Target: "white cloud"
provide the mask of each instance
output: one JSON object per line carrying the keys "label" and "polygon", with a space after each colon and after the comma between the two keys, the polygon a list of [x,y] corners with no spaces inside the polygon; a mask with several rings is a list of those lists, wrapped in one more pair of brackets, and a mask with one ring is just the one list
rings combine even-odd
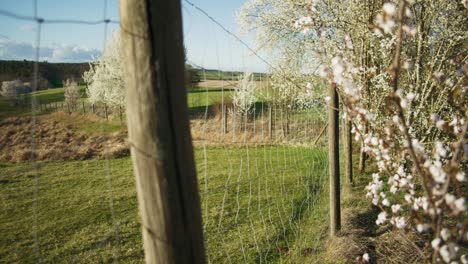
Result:
{"label": "white cloud", "polygon": [[22,25],[18,28],[22,31],[25,31],[32,32],[36,30],[36,26],[35,25],[27,24],[26,25]]}
{"label": "white cloud", "polygon": [[[91,61],[102,54],[99,50],[76,45],[55,45],[53,46],[40,48],[40,61],[59,62],[84,62]],[[34,46],[28,43],[14,41],[6,39],[0,39],[0,60],[34,60],[36,50]]]}

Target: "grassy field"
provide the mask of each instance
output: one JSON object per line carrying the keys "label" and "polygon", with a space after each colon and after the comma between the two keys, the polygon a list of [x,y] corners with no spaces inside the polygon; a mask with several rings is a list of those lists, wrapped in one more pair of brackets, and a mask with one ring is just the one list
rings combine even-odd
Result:
{"label": "grassy field", "polygon": [[[37,102],[60,102],[65,100],[64,95],[64,88],[52,88],[54,89],[50,89],[38,91],[34,93],[26,94],[25,98],[28,102],[34,94],[35,95]],[[86,87],[84,86],[80,86],[80,92],[83,97],[86,97]]]}
{"label": "grassy field", "polygon": [[[197,163],[207,255],[213,263],[229,261],[236,263],[279,262],[297,262],[310,261],[321,249],[320,240],[326,232],[326,203],[322,190],[326,183],[327,164],[325,150],[276,146],[259,146],[250,148],[238,147],[196,149],[195,156]],[[0,168],[0,197],[1,202],[0,219],[0,260],[5,263],[68,262],[92,263],[99,262],[110,262],[113,258],[125,263],[141,263],[143,259],[139,221],[130,158],[111,159],[106,171],[106,160],[96,160],[40,163],[36,173],[31,163],[1,163]]]}
{"label": "grassy field", "polygon": [[[201,87],[195,87],[189,91],[187,95],[188,105],[191,110],[198,111],[202,111],[207,105],[209,106],[215,103],[221,103],[223,95],[226,102],[231,101],[231,91],[227,90],[223,91],[218,88],[213,89],[213,88],[208,89]],[[35,96],[38,104],[43,103],[47,103],[62,102],[65,100],[64,95],[64,88],[54,88],[52,89],[44,90],[29,94],[24,96],[25,102],[28,106],[32,96]],[[21,109],[11,106],[11,103],[4,98],[0,96],[0,112],[11,112],[16,114],[21,111]],[[86,97],[86,92],[84,86],[80,86],[80,91],[84,100]]]}

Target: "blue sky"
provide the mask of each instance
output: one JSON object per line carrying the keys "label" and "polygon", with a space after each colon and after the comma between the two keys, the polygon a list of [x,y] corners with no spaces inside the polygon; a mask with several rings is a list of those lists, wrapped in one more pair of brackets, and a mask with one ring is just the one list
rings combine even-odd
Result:
{"label": "blue sky", "polygon": [[[223,31],[200,12],[182,0],[183,7],[184,33],[185,44],[187,48],[189,61],[200,66],[213,69],[252,71],[266,71],[266,65],[255,57],[242,45]],[[43,24],[41,32],[41,60],[46,60],[52,62],[67,62],[88,61],[99,55],[104,43],[104,25],[47,24]],[[0,15],[0,59],[7,59],[20,60],[33,58],[37,26],[35,22],[18,20]],[[102,19],[104,15],[104,0],[37,0],[37,7],[38,16],[47,19],[72,19],[93,21]],[[239,31],[236,21],[236,13],[246,0],[190,0],[195,4],[207,12],[234,33],[239,35]],[[0,9],[26,16],[34,16],[34,0],[0,0]],[[107,18],[114,20],[119,20],[118,7],[118,0],[107,0]],[[110,24],[108,30],[109,36],[113,30],[118,30],[118,25]],[[241,37],[253,47],[251,35]]]}

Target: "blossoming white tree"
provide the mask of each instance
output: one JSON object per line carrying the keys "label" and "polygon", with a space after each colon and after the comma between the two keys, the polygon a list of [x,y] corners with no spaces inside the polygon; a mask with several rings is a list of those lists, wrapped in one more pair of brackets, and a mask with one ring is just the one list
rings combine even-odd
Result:
{"label": "blossoming white tree", "polygon": [[120,33],[115,31],[112,37],[106,45],[105,49],[101,58],[100,58],[95,62],[90,64],[90,70],[83,74],[83,78],[88,87],[86,91],[89,99],[92,103],[104,103],[115,106],[125,106],[125,92],[123,78],[123,69],[121,57],[120,38]]}
{"label": "blossoming white tree", "polygon": [[24,87],[24,85],[22,81],[18,80],[13,80],[15,81],[6,81],[2,82],[0,93],[3,96],[15,103],[18,98],[19,92],[20,89]]}
{"label": "blossoming white tree", "polygon": [[232,101],[235,108],[236,113],[241,116],[241,118],[247,119],[249,113],[253,107],[257,99],[255,92],[255,88],[256,84],[255,85],[254,77],[252,73],[245,73],[239,77],[239,83],[232,95]]}
{"label": "blossoming white tree", "polygon": [[[306,1],[252,0],[244,8],[241,16],[250,28],[258,27],[259,41],[269,41],[269,45],[287,46],[292,47],[303,38],[315,56],[323,65],[320,74],[338,87],[348,118],[352,118],[354,138],[363,144],[363,150],[375,158],[378,168],[367,188],[368,196],[382,211],[376,222],[380,225],[391,224],[399,229],[424,233],[431,238],[429,247],[424,248],[432,262],[468,261],[466,257],[458,254],[459,244],[468,242],[465,199],[461,190],[465,180],[467,143],[465,137],[467,128],[466,77],[466,46],[468,35],[466,31],[466,1],[444,1],[440,0],[422,1],[390,1],[381,6],[374,2],[352,0],[344,1]],[[297,17],[292,21],[286,18]]]}
{"label": "blossoming white tree", "polygon": [[80,90],[78,84],[74,81],[69,79],[65,81],[64,88],[64,93],[65,101],[71,106],[76,107],[77,102],[80,97]]}

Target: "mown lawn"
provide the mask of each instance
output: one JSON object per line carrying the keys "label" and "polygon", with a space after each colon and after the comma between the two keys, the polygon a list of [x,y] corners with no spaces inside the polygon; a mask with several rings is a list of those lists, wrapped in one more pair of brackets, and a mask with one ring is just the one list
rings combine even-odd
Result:
{"label": "mown lawn", "polygon": [[[189,107],[194,107],[205,106],[207,102],[211,105],[213,103],[217,102],[221,102],[222,93],[221,89],[215,88],[211,88],[208,90],[202,87],[197,87],[188,91],[188,97]],[[29,94],[26,95],[25,98],[28,102],[32,96],[35,96],[38,103],[61,102],[65,100],[64,95],[64,88],[54,88],[52,89],[44,90]],[[83,98],[87,98],[85,86],[80,86],[80,92]],[[226,91],[226,100],[229,95],[229,91]]]}
{"label": "mown lawn", "polygon": [[[25,98],[27,101],[31,100],[31,96],[35,96],[38,103],[43,102],[43,103],[48,102],[46,103],[55,102],[60,102],[65,100],[64,93],[64,88],[52,88],[50,89],[38,91],[34,93],[26,94]],[[86,87],[84,86],[80,86],[80,94],[84,97],[86,97]]]}
{"label": "mown lawn", "polygon": [[[309,262],[324,250],[320,240],[326,235],[327,203],[326,195],[327,155],[324,150],[298,147],[272,146],[253,146],[251,147],[223,147],[197,148],[195,152],[199,182],[207,255],[211,262],[253,263],[276,262]],[[36,170],[31,163],[0,163],[0,261],[6,263],[35,263],[39,261],[50,263],[75,262],[85,263],[108,262],[114,259],[124,263],[139,263],[143,261],[143,255],[134,181],[130,159],[95,160],[41,163]]]}

